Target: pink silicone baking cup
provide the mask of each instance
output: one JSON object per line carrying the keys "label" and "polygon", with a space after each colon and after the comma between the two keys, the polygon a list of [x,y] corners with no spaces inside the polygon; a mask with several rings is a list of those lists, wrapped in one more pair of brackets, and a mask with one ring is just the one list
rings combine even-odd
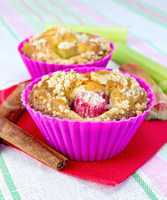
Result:
{"label": "pink silicone baking cup", "polygon": [[37,61],[30,58],[23,53],[22,49],[25,43],[28,42],[29,39],[27,38],[19,44],[18,49],[20,55],[28,71],[32,78],[40,77],[41,76],[48,73],[60,70],[64,70],[68,68],[73,69],[71,68],[84,67],[106,67],[109,61],[112,57],[112,53],[114,49],[114,47],[112,43],[110,44],[111,46],[111,50],[108,55],[107,55],[100,59],[92,63],[84,64],[68,64],[70,65],[64,64],[52,64],[45,62]]}
{"label": "pink silicone baking cup", "polygon": [[[92,161],[109,159],[124,150],[136,132],[136,131],[143,121],[153,106],[154,102],[154,96],[152,91],[148,85],[141,79],[133,76],[145,90],[148,96],[148,105],[147,109],[141,114],[134,117],[124,120],[115,121],[97,122],[84,122],[58,118],[47,115],[33,109],[28,103],[29,95],[31,91],[34,84],[38,82],[41,78],[36,79],[28,85],[22,94],[22,101],[27,110],[39,128],[41,132],[46,139],[49,144],[68,157],[73,160],[82,161]],[[100,70],[99,68],[78,68],[74,70],[80,73],[84,73],[86,72]]]}

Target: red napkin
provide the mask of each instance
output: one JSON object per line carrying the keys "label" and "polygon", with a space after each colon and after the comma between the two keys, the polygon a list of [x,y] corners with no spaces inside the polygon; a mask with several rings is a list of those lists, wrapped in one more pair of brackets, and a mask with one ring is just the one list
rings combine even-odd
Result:
{"label": "red napkin", "polygon": [[[70,161],[68,166],[60,172],[67,174],[98,183],[111,185],[115,185],[120,183],[125,180],[131,175],[154,155],[167,140],[167,121],[145,121],[139,129],[134,137],[125,150],[117,156],[111,159],[112,160],[93,162],[82,162]],[[18,125],[26,130],[31,134],[43,140],[45,139],[41,135],[38,129],[29,115],[26,111],[18,122]],[[15,87],[12,87],[0,92],[0,102],[2,102],[2,97],[6,97],[12,92]]]}

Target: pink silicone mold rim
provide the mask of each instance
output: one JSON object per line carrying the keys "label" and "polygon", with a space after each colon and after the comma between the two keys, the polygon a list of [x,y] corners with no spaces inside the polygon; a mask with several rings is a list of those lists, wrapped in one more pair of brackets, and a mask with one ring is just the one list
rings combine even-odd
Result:
{"label": "pink silicone mold rim", "polygon": [[[84,64],[65,64],[53,63],[49,63],[36,60],[31,59],[31,58],[24,54],[22,50],[23,46],[31,37],[31,36],[27,38],[19,43],[18,47],[18,51],[23,58],[27,60],[35,63],[36,64],[40,65],[44,65],[44,64],[51,67],[51,66],[55,64],[56,65],[62,66],[65,70],[65,68],[70,68],[71,65],[71,68],[83,67],[86,65]],[[100,59],[93,62],[87,63],[86,64],[88,68],[89,64],[91,66],[97,63],[98,63],[104,59],[105,61],[106,59],[110,60],[112,56],[112,54],[114,50],[114,45],[111,41],[110,43],[111,49],[109,53],[110,54],[108,54]]]}
{"label": "pink silicone mold rim", "polygon": [[[37,83],[43,76],[35,79],[29,84],[26,87],[23,92],[21,96],[21,100],[23,104],[27,109],[32,111],[32,112],[36,113],[42,117],[42,116],[50,120],[55,120],[53,119],[59,120],[63,122],[67,122],[71,121],[71,122],[87,123],[99,123],[99,122],[104,124],[113,123],[127,122],[138,118],[139,117],[143,117],[149,113],[154,105],[155,101],[155,97],[153,92],[152,90],[146,82],[142,79],[136,76],[126,73],[126,75],[127,75],[134,78],[139,82],[140,86],[144,88],[147,93],[149,100],[147,109],[142,113],[138,115],[131,117],[127,119],[120,120],[102,121],[83,121],[67,119],[63,119],[51,116],[44,114],[39,111],[37,111],[31,107],[28,103],[27,91],[29,91],[32,89],[33,85]],[[83,71],[80,73],[85,73],[89,71],[95,71],[105,69],[103,68],[87,68],[89,67],[82,68],[77,68],[79,67],[75,68],[72,70],[81,71],[79,70]],[[63,71],[69,71],[72,69],[67,69]],[[54,72],[47,74],[50,75],[54,73]],[[109,70],[111,69],[107,69],[105,70]],[[62,70],[57,70],[60,71]]]}

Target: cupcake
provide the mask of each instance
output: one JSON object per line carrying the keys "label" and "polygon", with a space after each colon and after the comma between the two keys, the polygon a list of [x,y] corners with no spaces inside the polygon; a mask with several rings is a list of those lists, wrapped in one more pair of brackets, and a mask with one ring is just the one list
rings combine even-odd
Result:
{"label": "cupcake", "polygon": [[26,66],[32,78],[41,76],[42,75],[59,70],[63,70],[67,68],[73,68],[87,66],[85,67],[90,67],[94,66],[99,67],[105,67],[110,60],[113,49],[113,45],[107,40],[99,36],[91,34],[78,32],[73,32],[64,28],[54,27],[36,36],[31,37],[25,40],[19,44],[18,50],[20,54],[22,59]]}
{"label": "cupcake", "polygon": [[22,102],[34,120],[49,144],[56,148],[59,151],[73,160],[88,161],[103,160],[111,158],[121,152],[127,145],[153,105],[153,94],[147,84],[140,79],[120,72],[116,70],[109,70],[97,68],[77,68],[72,70],[60,71],[38,78],[28,85],[22,95]]}

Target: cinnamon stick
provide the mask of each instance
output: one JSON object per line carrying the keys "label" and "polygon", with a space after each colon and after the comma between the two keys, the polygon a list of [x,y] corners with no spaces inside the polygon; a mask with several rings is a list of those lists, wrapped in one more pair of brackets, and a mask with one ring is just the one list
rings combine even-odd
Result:
{"label": "cinnamon stick", "polygon": [[21,101],[21,94],[23,90],[26,86],[28,82],[22,82],[24,83],[20,83],[16,88],[3,102],[0,106],[0,116],[3,116],[7,118],[11,121],[16,122],[20,117],[23,112],[24,112],[25,108],[22,106]]}
{"label": "cinnamon stick", "polygon": [[120,66],[120,70],[124,71],[122,72],[127,72],[138,76],[142,78],[147,82],[148,82],[152,89],[155,95],[155,100],[156,100],[155,104],[148,117],[148,119],[154,119],[167,120],[167,97],[166,95],[153,79],[146,73],[144,69],[143,69],[139,66],[135,64],[124,64]]}
{"label": "cinnamon stick", "polygon": [[13,123],[11,122],[7,119],[3,117],[0,117],[0,138],[15,146],[21,150],[29,155],[45,164],[50,167],[54,169],[61,169],[66,165],[67,159],[67,158],[56,151],[43,142],[36,139],[32,136],[30,135],[24,130]]}
{"label": "cinnamon stick", "polygon": [[67,160],[68,159],[56,151],[46,144],[38,140],[16,125],[13,123],[16,123],[22,114],[25,110],[21,103],[21,94],[23,90],[26,86],[28,82],[24,82],[24,83],[19,84],[16,88],[3,102],[0,106],[0,140],[5,142],[14,146],[33,157],[38,160],[51,167],[55,169],[60,169],[64,167],[66,163]]}

